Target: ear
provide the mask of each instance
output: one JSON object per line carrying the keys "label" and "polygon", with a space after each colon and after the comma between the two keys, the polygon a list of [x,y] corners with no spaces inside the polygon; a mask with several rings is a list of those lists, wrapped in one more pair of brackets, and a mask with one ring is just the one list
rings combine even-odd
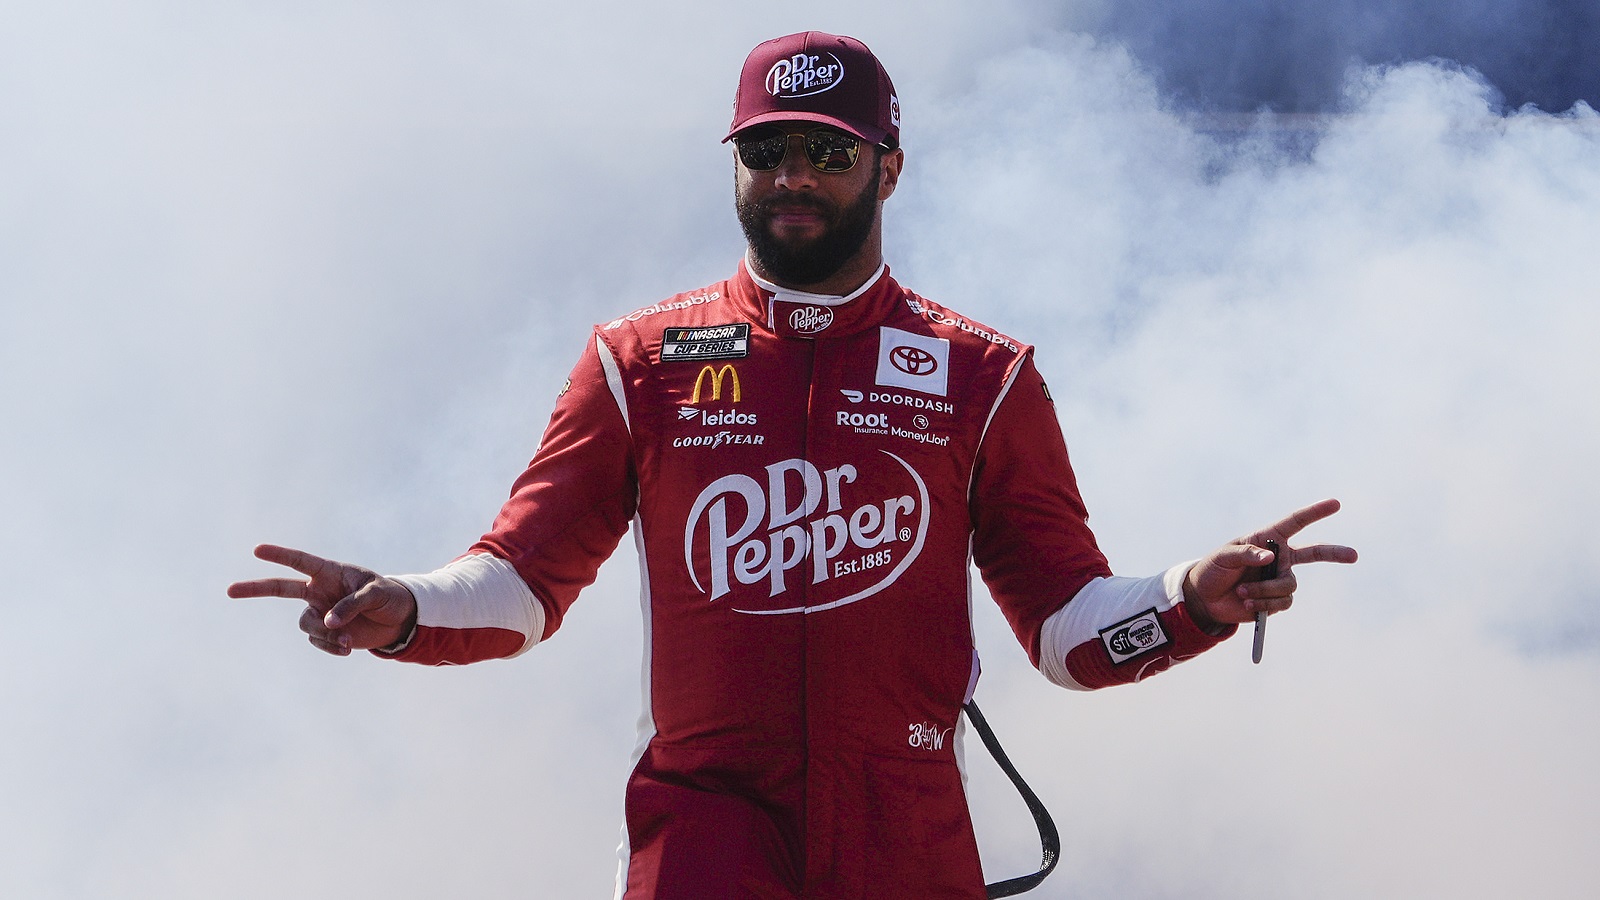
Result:
{"label": "ear", "polygon": [[903,149],[897,148],[884,154],[880,165],[878,198],[880,202],[889,198],[894,192],[903,168],[904,156]]}

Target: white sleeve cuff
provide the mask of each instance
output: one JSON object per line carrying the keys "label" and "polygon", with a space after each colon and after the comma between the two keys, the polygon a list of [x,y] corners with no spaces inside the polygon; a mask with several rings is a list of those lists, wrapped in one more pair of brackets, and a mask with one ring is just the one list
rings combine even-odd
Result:
{"label": "white sleeve cuff", "polygon": [[[395,580],[405,585],[417,600],[417,626],[457,629],[493,628],[514,631],[524,635],[525,643],[512,657],[520,655],[539,643],[545,627],[545,609],[510,562],[489,554],[471,554],[427,574],[395,576]],[[410,635],[403,643],[385,650],[396,653],[410,643]]]}
{"label": "white sleeve cuff", "polygon": [[1072,690],[1089,690],[1071,676],[1066,667],[1066,657],[1071,650],[1083,643],[1100,641],[1102,629],[1148,611],[1165,612],[1183,600],[1183,579],[1194,561],[1177,565],[1160,574],[1141,578],[1116,576],[1096,578],[1088,583],[1064,606],[1044,621],[1040,637],[1040,671],[1053,683]]}

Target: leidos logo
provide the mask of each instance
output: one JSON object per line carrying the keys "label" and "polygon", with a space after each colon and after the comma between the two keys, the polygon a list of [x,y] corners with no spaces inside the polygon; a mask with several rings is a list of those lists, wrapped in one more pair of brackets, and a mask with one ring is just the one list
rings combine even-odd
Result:
{"label": "leidos logo", "polygon": [[789,321],[790,327],[796,332],[802,334],[813,334],[823,331],[832,324],[834,317],[833,310],[811,306],[806,306],[795,310],[790,314]]}
{"label": "leidos logo", "polygon": [[715,402],[721,400],[726,380],[731,382],[731,402],[738,403],[741,399],[741,385],[737,371],[732,364],[725,364],[718,370],[709,365],[704,366],[697,375],[690,400],[691,405],[701,403],[703,387],[709,378],[711,388],[710,399]]}
{"label": "leidos logo", "polygon": [[684,558],[693,586],[715,602],[740,586],[767,582],[769,598],[787,592],[789,577],[807,577],[813,586],[838,578],[840,588],[810,592],[817,597],[851,591],[847,596],[809,606],[735,610],[742,613],[771,615],[816,612],[849,604],[874,595],[895,582],[919,555],[927,534],[930,518],[928,490],[922,478],[905,460],[887,451],[880,451],[904,471],[897,476],[893,466],[859,479],[861,483],[879,486],[900,481],[907,492],[866,498],[858,504],[846,487],[858,481],[858,467],[848,464],[822,471],[805,459],[790,459],[767,466],[765,484],[745,474],[725,475],[706,486],[693,503],[684,528]]}
{"label": "leidos logo", "polygon": [[686,421],[694,421],[698,420],[698,424],[706,426],[754,425],[758,423],[757,413],[746,413],[734,410],[711,411],[701,410],[690,407],[684,407],[679,410],[680,419]]}
{"label": "leidos logo", "polygon": [[844,77],[844,66],[837,56],[831,53],[816,55],[801,53],[778,61],[770,68],[765,80],[765,88],[772,96],[785,99],[804,97],[824,92],[838,86]]}

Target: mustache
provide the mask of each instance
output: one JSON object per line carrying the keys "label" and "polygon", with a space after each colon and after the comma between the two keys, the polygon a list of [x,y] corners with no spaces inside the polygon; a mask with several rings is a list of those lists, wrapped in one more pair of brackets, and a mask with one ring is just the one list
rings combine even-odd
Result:
{"label": "mustache", "polygon": [[754,207],[755,211],[764,216],[769,216],[781,210],[784,211],[802,208],[822,214],[830,218],[837,218],[839,210],[837,206],[823,198],[814,195],[797,193],[788,195],[770,197],[757,202]]}

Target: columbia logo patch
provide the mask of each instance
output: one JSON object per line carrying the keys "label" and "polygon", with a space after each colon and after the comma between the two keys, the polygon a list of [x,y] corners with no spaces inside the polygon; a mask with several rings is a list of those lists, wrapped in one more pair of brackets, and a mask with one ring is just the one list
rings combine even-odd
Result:
{"label": "columbia logo patch", "polygon": [[1113,665],[1120,664],[1171,642],[1160,622],[1155,607],[1099,631],[1100,638]]}

